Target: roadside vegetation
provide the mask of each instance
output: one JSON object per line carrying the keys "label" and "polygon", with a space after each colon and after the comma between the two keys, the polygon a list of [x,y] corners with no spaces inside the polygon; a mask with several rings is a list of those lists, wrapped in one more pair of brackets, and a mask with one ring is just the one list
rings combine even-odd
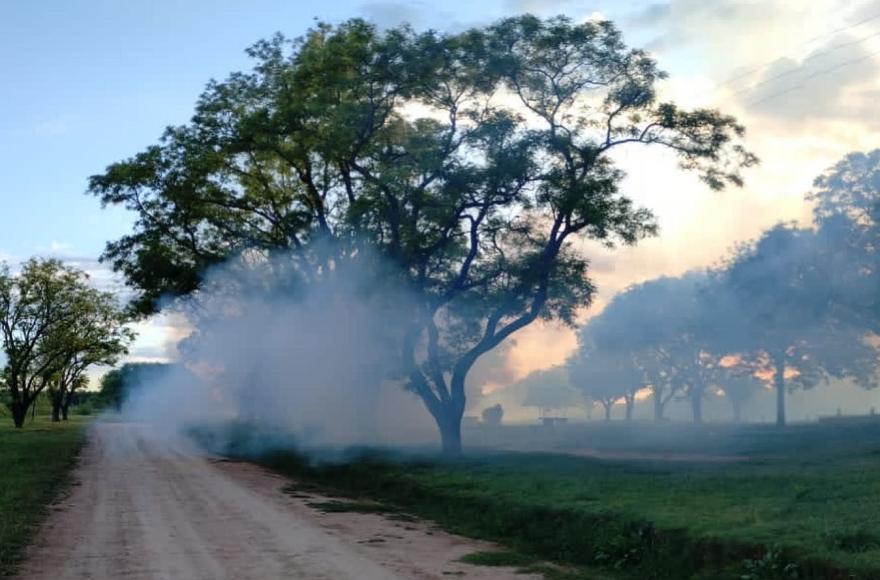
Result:
{"label": "roadside vegetation", "polygon": [[[22,429],[16,429],[10,420],[0,421],[0,577],[10,576],[52,503],[70,482],[69,477],[84,439],[84,429],[87,418],[73,414],[68,422],[52,422],[48,414],[38,415],[32,422],[29,417]],[[7,411],[0,403],[0,419]]]}
{"label": "roadside vegetation", "polygon": [[[689,429],[691,453],[724,453],[747,459],[732,461],[603,460],[548,453],[491,453],[452,460],[429,456],[372,455],[339,462],[314,463],[291,451],[279,451],[259,456],[259,462],[297,481],[288,491],[303,489],[349,498],[314,504],[316,509],[338,511],[402,512],[433,520],[452,532],[500,542],[520,559],[546,559],[563,565],[582,566],[625,578],[735,578],[739,579],[812,578],[876,578],[880,573],[880,474],[880,422],[832,422],[815,425],[792,426],[783,431],[764,426],[730,427],[719,436],[716,427],[646,426],[656,431]],[[653,443],[625,445],[612,433],[606,440],[618,450],[659,454],[677,447],[681,438],[669,439],[664,450],[661,437],[644,437]],[[228,454],[248,447],[233,439]],[[592,436],[609,427],[594,425]],[[493,560],[494,555],[473,558]]]}

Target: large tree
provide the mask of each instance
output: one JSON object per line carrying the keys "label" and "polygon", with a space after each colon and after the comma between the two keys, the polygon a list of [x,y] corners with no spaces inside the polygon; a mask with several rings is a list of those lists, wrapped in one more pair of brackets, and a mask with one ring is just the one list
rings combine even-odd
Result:
{"label": "large tree", "polygon": [[317,27],[292,43],[279,36],[256,44],[248,53],[258,61],[253,71],[209,84],[189,125],[167,129],[160,143],[92,178],[89,190],[105,203],[123,205],[137,214],[134,232],[109,244],[104,255],[140,294],[136,303],[143,312],[153,311],[162,295],[188,293],[200,287],[205,269],[244,249],[268,254],[289,249],[289,257],[318,269],[328,264],[309,258],[315,240],[333,240],[339,256],[358,256],[357,245],[373,247],[394,266],[398,280],[415,296],[408,329],[398,345],[408,388],[419,395],[438,424],[446,451],[460,450],[460,422],[465,406],[465,379],[477,359],[540,317],[571,323],[577,310],[589,304],[593,293],[585,258],[571,247],[577,237],[630,244],[656,231],[652,216],[617,190],[623,176],[609,154],[626,145],[652,145],[674,151],[684,169],[695,173],[713,189],[741,184],[740,170],[756,161],[738,142],[744,129],[731,117],[706,109],[687,111],[657,98],[656,83],[665,76],[646,52],[628,49],[610,21],[575,23],[561,17],[545,21],[526,15],[457,34],[417,33],[405,27],[381,32],[361,19]]}

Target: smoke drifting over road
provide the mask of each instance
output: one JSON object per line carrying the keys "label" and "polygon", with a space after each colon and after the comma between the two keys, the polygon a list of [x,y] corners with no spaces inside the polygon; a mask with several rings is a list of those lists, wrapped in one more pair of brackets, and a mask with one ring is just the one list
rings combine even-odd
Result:
{"label": "smoke drifting over road", "polygon": [[154,423],[162,431],[174,435],[201,424],[232,421],[258,425],[263,429],[293,435],[301,445],[316,447],[334,446],[412,444],[434,440],[433,423],[414,394],[402,390],[396,342],[409,312],[407,293],[395,283],[380,261],[362,250],[348,253],[324,251],[308,260],[288,253],[269,257],[249,253],[211,271],[199,293],[168,306],[183,313],[194,331],[178,345],[181,359],[166,372],[145,384],[135,386],[122,411],[133,420]]}

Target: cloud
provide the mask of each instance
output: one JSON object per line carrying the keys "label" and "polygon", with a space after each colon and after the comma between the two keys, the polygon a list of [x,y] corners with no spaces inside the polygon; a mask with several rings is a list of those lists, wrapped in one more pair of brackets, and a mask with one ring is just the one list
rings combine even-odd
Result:
{"label": "cloud", "polygon": [[55,253],[64,253],[68,252],[73,249],[73,245],[67,242],[52,241],[49,246],[50,252]]}
{"label": "cloud", "polygon": [[68,134],[73,130],[74,123],[71,118],[64,116],[59,117],[49,118],[38,120],[33,127],[33,133],[39,137],[56,137]]}
{"label": "cloud", "polygon": [[125,362],[165,362],[177,359],[179,354],[177,349],[179,342],[190,335],[193,329],[179,313],[172,313],[168,312],[140,321],[132,325],[132,329],[137,333],[137,337],[130,349],[129,355],[125,358]]}
{"label": "cloud", "polygon": [[647,6],[625,19],[625,23],[631,26],[640,27],[646,27],[659,25],[669,23],[673,5],[669,2],[663,2],[661,3],[654,3]]}
{"label": "cloud", "polygon": [[558,13],[571,8],[573,4],[586,4],[583,2],[578,2],[575,0],[505,0],[504,7],[505,12],[522,13],[528,13],[541,15],[549,13]]}
{"label": "cloud", "polygon": [[716,0],[709,2],[702,0],[672,0],[650,4],[632,14],[623,20],[624,24],[635,27],[657,29],[658,35],[648,44],[647,49],[658,51],[668,50],[696,40],[703,40],[710,35],[713,41],[718,39],[711,32],[718,28],[734,31],[741,36],[748,36],[742,31],[753,31],[765,27],[780,15],[779,2],[754,3],[737,0]]}
{"label": "cloud", "polygon": [[408,24],[419,29],[425,23],[426,15],[429,11],[423,2],[407,2],[381,1],[379,2],[368,2],[361,5],[360,10],[366,19],[383,28],[392,28],[404,24]]}
{"label": "cloud", "polygon": [[860,24],[866,24],[870,23],[873,25],[880,23],[880,0],[875,0],[863,4],[859,4],[857,8],[848,16],[847,21],[851,24],[855,25]]}

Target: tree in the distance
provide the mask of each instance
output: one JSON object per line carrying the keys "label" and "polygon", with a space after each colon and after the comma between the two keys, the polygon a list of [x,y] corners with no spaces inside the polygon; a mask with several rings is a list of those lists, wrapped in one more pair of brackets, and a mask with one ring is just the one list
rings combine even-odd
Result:
{"label": "tree in the distance", "polygon": [[720,368],[713,383],[722,390],[725,399],[730,403],[733,421],[737,423],[742,422],[744,407],[753,397],[762,391],[765,387],[761,380],[752,372],[748,369],[744,371],[737,370],[732,365],[731,368]]}
{"label": "tree in the distance", "polygon": [[13,274],[6,264],[0,265],[0,337],[6,360],[2,372],[10,400],[10,409],[15,427],[22,428],[29,409],[63,364],[69,352],[69,330],[79,324],[85,312],[83,297],[90,292],[85,273],[53,259],[31,259],[22,266],[20,272]]}
{"label": "tree in the distance", "polygon": [[501,404],[496,404],[486,408],[482,411],[481,416],[483,422],[488,425],[497,426],[501,425],[504,413],[503,408]]}
{"label": "tree in the distance", "polygon": [[641,384],[651,392],[655,420],[663,421],[666,405],[676,398],[686,398],[691,404],[693,420],[698,423],[702,421],[702,403],[710,386],[709,377],[718,357],[709,353],[707,335],[724,330],[707,324],[700,297],[709,283],[709,278],[702,272],[692,272],[679,277],[663,277],[632,286],[615,296],[603,312],[588,322],[580,331],[580,343],[590,345],[605,357],[614,357],[625,361],[643,375]]}
{"label": "tree in the distance", "polygon": [[93,366],[110,366],[116,364],[121,356],[127,353],[128,346],[135,336],[126,325],[129,318],[112,293],[104,292],[91,288],[82,288],[71,306],[76,311],[71,323],[55,329],[48,338],[57,345],[53,349],[62,352],[53,368],[49,369],[46,381],[48,395],[52,405],[52,421],[67,420],[70,406],[76,391],[85,387],[87,382],[85,372]]}
{"label": "tree in the distance", "polygon": [[877,351],[867,342],[865,328],[837,315],[833,307],[834,283],[817,242],[817,232],[780,224],[764,233],[757,241],[740,247],[719,275],[716,292],[712,297],[713,311],[724,317],[726,331],[715,334],[716,344],[727,353],[742,353],[744,361],[757,360],[772,377],[776,398],[776,423],[782,427],[786,422],[785,402],[787,390],[795,388],[810,388],[829,378],[850,378],[866,387],[874,386]]}
{"label": "tree in the distance", "polygon": [[577,392],[570,383],[567,370],[562,365],[533,371],[509,387],[513,392],[522,392],[524,396],[521,402],[523,406],[539,409],[541,413],[557,413],[564,412],[568,409],[579,407],[581,403]]}
{"label": "tree in the distance", "polygon": [[645,387],[645,375],[628,355],[615,352],[606,352],[596,348],[594,344],[581,340],[578,350],[570,356],[566,364],[571,384],[582,393],[585,403],[598,402],[603,406],[606,421],[611,420],[611,413],[614,403],[623,400],[625,407],[625,419],[631,421],[635,403],[635,395]]}
{"label": "tree in the distance", "polygon": [[244,250],[269,255],[283,249],[308,272],[329,266],[308,250],[316,240],[333,240],[344,260],[360,254],[357,246],[373,247],[394,266],[397,280],[416,298],[407,329],[398,346],[406,387],[419,395],[438,425],[444,450],[454,453],[461,449],[460,423],[465,407],[465,379],[478,359],[538,318],[572,324],[576,311],[590,304],[593,293],[586,259],[571,246],[579,237],[631,244],[655,232],[653,217],[617,190],[623,176],[608,154],[627,145],[651,145],[674,151],[685,170],[694,172],[713,189],[741,184],[740,170],[756,161],[738,142],[744,129],[731,117],[706,109],[687,111],[657,100],[656,83],[665,76],[645,52],[627,49],[612,23],[522,16],[456,34],[416,33],[405,27],[382,32],[361,20],[317,27],[292,44],[279,37],[254,45],[255,71],[209,84],[189,125],[169,129],[160,143],[92,178],[89,190],[105,204],[122,205],[137,214],[134,232],[109,244],[104,255],[139,293],[137,304],[143,312],[156,309],[160,295],[189,293],[200,287],[205,269]]}

